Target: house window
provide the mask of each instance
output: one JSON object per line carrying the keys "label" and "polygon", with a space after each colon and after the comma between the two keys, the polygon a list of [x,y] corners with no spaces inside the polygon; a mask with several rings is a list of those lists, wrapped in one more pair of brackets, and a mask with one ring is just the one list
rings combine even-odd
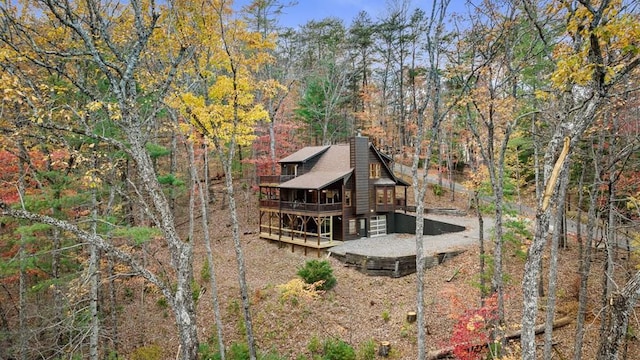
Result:
{"label": "house window", "polygon": [[371,163],[370,166],[370,178],[374,179],[376,178],[380,178],[380,163]]}
{"label": "house window", "polygon": [[376,190],[376,204],[379,205],[383,205],[385,202],[385,190],[384,188],[380,188]]}
{"label": "house window", "polygon": [[352,206],[351,201],[351,194],[352,196],[351,190],[345,190],[345,192],[344,197],[345,195],[344,202],[346,207],[350,207]]}
{"label": "house window", "polygon": [[348,229],[349,235],[353,235],[357,234],[356,221],[356,219],[350,219],[349,222]]}
{"label": "house window", "polygon": [[287,176],[296,176],[297,174],[297,165],[293,164],[283,164],[282,167],[282,175]]}
{"label": "house window", "polygon": [[386,195],[388,205],[392,205],[394,200],[394,192],[392,188],[388,188],[386,192],[387,196]]}

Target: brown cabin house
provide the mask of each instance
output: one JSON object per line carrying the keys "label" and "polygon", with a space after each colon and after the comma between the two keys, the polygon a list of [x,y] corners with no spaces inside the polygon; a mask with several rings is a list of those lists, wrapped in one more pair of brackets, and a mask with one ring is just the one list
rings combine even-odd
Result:
{"label": "brown cabin house", "polygon": [[349,144],[306,147],[280,160],[281,176],[260,176],[260,200],[259,209],[260,237],[292,244],[319,249],[334,246],[343,241],[394,233],[394,211],[405,209],[408,183],[395,176],[391,170],[392,160],[370,144],[368,138],[359,136],[350,139]]}

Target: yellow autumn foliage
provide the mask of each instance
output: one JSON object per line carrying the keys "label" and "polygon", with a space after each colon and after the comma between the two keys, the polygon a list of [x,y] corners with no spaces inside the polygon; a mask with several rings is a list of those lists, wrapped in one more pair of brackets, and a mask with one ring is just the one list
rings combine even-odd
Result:
{"label": "yellow autumn foliage", "polygon": [[255,75],[261,68],[273,60],[268,51],[275,46],[273,40],[268,36],[265,40],[260,33],[249,31],[245,22],[232,17],[233,12],[227,3],[218,1],[210,2],[185,2],[179,2],[182,9],[180,21],[176,28],[176,36],[187,39],[192,46],[193,54],[189,62],[181,70],[181,76],[187,79],[198,79],[198,86],[187,83],[179,87],[168,103],[173,107],[198,131],[220,146],[234,142],[242,147],[254,142],[254,127],[257,122],[268,119],[268,113],[256,99],[256,93],[260,92],[264,97],[277,92],[279,84],[273,80],[259,81]]}
{"label": "yellow autumn foliage", "polygon": [[319,290],[319,288],[325,280],[321,280],[312,284],[307,284],[301,278],[296,278],[285,284],[279,285],[278,284],[277,288],[280,292],[280,297],[281,301],[296,301],[302,299],[308,300],[312,300],[316,298],[321,295],[325,291]]}
{"label": "yellow autumn foliage", "polygon": [[[568,39],[572,39],[571,44],[567,41],[559,43],[554,50],[554,56],[557,60],[555,72],[551,76],[552,85],[557,88],[562,88],[569,84],[585,85],[592,80],[595,71],[598,67],[602,67],[604,71],[605,83],[608,84],[615,80],[620,73],[625,68],[625,64],[629,57],[638,56],[640,48],[640,23],[637,14],[620,13],[620,9],[623,7],[622,0],[612,0],[604,10],[601,17],[596,17],[594,13],[600,6],[600,1],[594,1],[590,7],[578,3],[575,8],[571,8],[570,2],[556,2],[555,6],[551,6],[549,12],[564,13],[567,23],[566,33]],[[596,44],[605,55],[600,65],[591,55]]]}

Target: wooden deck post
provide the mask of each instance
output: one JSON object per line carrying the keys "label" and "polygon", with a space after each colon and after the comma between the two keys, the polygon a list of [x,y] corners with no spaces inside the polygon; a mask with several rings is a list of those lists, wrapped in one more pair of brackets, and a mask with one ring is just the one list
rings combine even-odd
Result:
{"label": "wooden deck post", "polygon": [[321,218],[322,217],[318,216],[317,221],[317,244],[318,248],[320,247],[321,233]]}

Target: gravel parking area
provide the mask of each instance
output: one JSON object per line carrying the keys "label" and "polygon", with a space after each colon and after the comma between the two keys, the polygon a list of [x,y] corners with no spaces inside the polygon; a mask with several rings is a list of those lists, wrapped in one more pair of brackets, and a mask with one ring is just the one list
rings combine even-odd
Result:
{"label": "gravel parking area", "polygon": [[[409,234],[389,234],[384,236],[347,241],[343,244],[331,248],[329,252],[344,255],[348,253],[366,256],[391,257],[398,257],[416,255],[415,235]],[[463,231],[433,236],[424,235],[424,251],[426,256],[430,256],[440,252],[460,249],[477,243],[479,238],[479,231],[477,218],[466,216],[432,215],[428,215],[427,218],[434,220],[463,226],[467,229]],[[486,241],[491,233],[494,223],[493,219],[484,218],[484,237]]]}

